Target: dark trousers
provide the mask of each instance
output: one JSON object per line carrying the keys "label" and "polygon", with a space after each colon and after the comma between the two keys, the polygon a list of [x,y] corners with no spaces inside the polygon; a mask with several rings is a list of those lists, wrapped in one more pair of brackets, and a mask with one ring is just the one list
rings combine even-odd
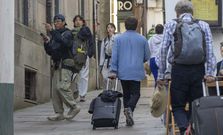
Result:
{"label": "dark trousers", "polygon": [[[171,88],[171,102],[175,119],[176,123],[180,129],[182,135],[184,131],[185,131],[189,124],[189,122],[191,114],[191,105],[192,101],[198,98],[202,97],[203,93],[202,92],[202,80],[204,76],[205,72],[204,64],[196,65],[184,65],[174,64],[172,68],[172,72],[171,75],[172,79]],[[190,109],[189,107],[189,112],[186,112],[185,109],[186,103],[189,103]]]}
{"label": "dark trousers", "polygon": [[123,100],[124,108],[126,108],[130,107],[133,112],[134,110],[136,105],[140,97],[140,81],[125,80],[121,80],[121,82],[123,90]]}

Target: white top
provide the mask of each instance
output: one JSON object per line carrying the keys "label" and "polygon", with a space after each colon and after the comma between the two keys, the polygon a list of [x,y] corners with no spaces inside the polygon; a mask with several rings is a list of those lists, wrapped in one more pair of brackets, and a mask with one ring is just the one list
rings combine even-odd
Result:
{"label": "white top", "polygon": [[163,35],[161,34],[155,34],[155,35],[151,37],[148,41],[149,47],[149,49],[151,53],[151,58],[155,57],[156,59],[159,55],[159,53],[163,37]]}

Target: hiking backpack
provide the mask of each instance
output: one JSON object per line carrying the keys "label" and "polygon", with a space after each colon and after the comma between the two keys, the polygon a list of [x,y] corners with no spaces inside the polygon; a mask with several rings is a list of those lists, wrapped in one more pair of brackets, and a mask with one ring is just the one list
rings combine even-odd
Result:
{"label": "hiking backpack", "polygon": [[83,41],[83,40],[77,38],[77,39],[73,41],[72,52],[74,62],[74,66],[75,70],[79,71],[81,70],[83,66],[85,66],[87,58],[87,54],[88,46],[87,41]]}
{"label": "hiking backpack", "polygon": [[199,20],[193,20],[193,18],[191,22],[185,22],[181,19],[175,19],[175,20],[177,23],[176,28],[174,34],[174,48],[173,52],[174,56],[174,61],[172,62],[179,64],[191,65],[194,64],[200,64],[205,62],[206,55],[206,51],[205,34],[202,30],[199,24],[198,25]]}

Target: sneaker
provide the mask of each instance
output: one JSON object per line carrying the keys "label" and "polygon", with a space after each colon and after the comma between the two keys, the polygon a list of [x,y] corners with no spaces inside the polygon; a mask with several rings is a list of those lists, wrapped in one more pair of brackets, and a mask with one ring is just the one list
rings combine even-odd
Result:
{"label": "sneaker", "polygon": [[73,95],[74,99],[76,100],[77,99],[79,95],[79,91],[78,90],[74,92]]}
{"label": "sneaker", "polygon": [[61,113],[57,113],[54,115],[46,118],[49,120],[52,121],[58,121],[66,119],[65,118],[63,114]]}
{"label": "sneaker", "polygon": [[85,101],[85,96],[80,96],[80,102],[85,102],[86,100]]}
{"label": "sneaker", "polygon": [[132,110],[129,108],[125,108],[124,110],[124,114],[126,117],[126,126],[133,126],[134,125],[133,114]]}
{"label": "sneaker", "polygon": [[80,111],[80,107],[75,107],[77,108],[71,108],[67,114],[66,119],[69,120],[73,119]]}

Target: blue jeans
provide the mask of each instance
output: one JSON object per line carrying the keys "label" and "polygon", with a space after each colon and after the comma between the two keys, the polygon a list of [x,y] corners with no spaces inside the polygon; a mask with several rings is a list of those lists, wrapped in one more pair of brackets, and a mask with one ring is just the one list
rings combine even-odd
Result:
{"label": "blue jeans", "polygon": [[156,82],[157,79],[158,73],[158,67],[155,61],[155,57],[154,57],[150,59],[150,68]]}
{"label": "blue jeans", "polygon": [[[202,92],[202,80],[204,76],[205,72],[205,69],[204,64],[194,65],[186,65],[174,64],[172,68],[171,77],[172,77],[171,90],[171,102],[175,119],[176,122],[181,132],[181,134],[185,131],[189,124],[191,113],[191,105],[192,101],[198,98],[202,97],[203,93]],[[190,109],[189,107],[189,112],[186,112],[185,109],[186,103],[189,103]]]}

